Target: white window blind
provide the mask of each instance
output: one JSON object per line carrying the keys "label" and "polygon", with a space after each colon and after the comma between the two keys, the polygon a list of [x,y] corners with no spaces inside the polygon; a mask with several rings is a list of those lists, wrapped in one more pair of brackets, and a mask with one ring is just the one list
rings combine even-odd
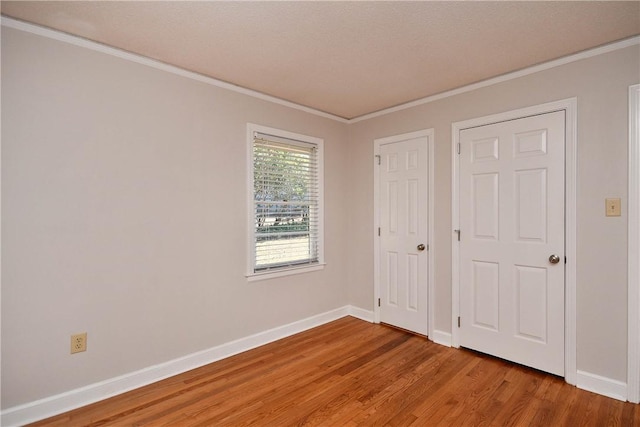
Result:
{"label": "white window blind", "polygon": [[319,196],[318,149],[316,144],[253,131],[253,213],[254,217],[253,238],[253,272],[257,273],[315,264],[319,262]]}

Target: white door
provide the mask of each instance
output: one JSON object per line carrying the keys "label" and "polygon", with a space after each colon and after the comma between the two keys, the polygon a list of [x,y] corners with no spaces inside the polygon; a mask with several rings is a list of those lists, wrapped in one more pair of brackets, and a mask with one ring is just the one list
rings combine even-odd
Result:
{"label": "white door", "polygon": [[379,233],[380,237],[379,253],[380,321],[427,336],[428,237],[428,136],[414,138],[382,144],[379,149],[380,156],[379,175]]}
{"label": "white door", "polygon": [[565,305],[564,262],[564,187],[565,111],[559,111],[464,130],[460,131],[459,179],[460,191],[459,209],[460,215],[460,322],[459,337],[460,345],[558,375],[564,376],[564,309]]}

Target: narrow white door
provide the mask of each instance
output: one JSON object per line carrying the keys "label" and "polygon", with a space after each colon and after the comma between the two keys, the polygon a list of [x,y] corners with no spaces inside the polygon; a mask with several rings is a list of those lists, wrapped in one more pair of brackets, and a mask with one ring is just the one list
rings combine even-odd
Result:
{"label": "narrow white door", "polygon": [[427,336],[428,240],[428,136],[386,143],[380,146],[379,194],[380,248],[379,256],[380,282],[380,321]]}
{"label": "narrow white door", "polygon": [[564,316],[565,298],[564,275],[564,187],[565,112],[559,111],[460,131],[460,201],[460,324],[459,335],[460,345],[558,375],[564,375]]}

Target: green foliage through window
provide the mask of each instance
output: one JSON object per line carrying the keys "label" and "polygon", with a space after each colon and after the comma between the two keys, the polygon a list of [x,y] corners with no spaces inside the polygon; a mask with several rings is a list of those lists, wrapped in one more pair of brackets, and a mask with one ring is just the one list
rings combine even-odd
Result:
{"label": "green foliage through window", "polygon": [[317,262],[318,202],[317,161],[316,146],[293,140],[290,145],[280,140],[274,141],[265,137],[255,137],[253,147],[253,173],[255,230],[255,271],[278,267]]}

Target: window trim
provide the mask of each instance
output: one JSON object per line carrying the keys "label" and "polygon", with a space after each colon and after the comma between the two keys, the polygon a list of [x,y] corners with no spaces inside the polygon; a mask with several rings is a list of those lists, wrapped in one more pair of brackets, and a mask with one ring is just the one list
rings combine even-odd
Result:
{"label": "window trim", "polygon": [[[248,281],[255,281],[321,270],[325,267],[324,249],[324,140],[320,138],[299,134],[292,132],[268,127],[247,122],[247,183],[246,187],[247,195],[247,215],[246,219],[247,229],[247,246],[246,277]],[[286,266],[270,270],[255,272],[255,230],[254,199],[254,155],[253,148],[255,132],[272,135],[278,137],[313,144],[317,147],[317,159],[318,169],[317,173],[318,185],[318,262],[313,264],[297,266]]]}

